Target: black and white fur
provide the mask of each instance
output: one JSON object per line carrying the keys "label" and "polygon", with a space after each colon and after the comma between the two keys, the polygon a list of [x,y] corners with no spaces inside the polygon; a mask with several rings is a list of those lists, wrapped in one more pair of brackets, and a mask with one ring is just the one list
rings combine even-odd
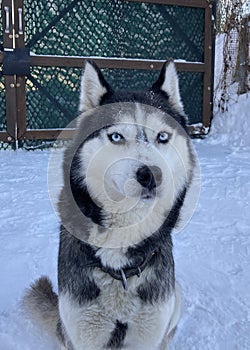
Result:
{"label": "black and white fur", "polygon": [[[53,291],[50,281],[44,276],[33,284],[24,297],[24,304],[29,313],[57,336],[63,349],[78,350],[125,349],[130,350],[162,350],[166,348],[177,324],[180,312],[180,289],[175,280],[171,233],[179,218],[186,193],[191,183],[194,163],[194,159],[189,139],[186,135],[186,119],[180,97],[178,79],[174,63],[170,61],[164,64],[158,79],[150,88],[140,92],[113,91],[94,62],[87,61],[81,83],[80,110],[81,114],[78,124],[78,131],[72,144],[65,152],[64,165],[64,187],[61,194],[59,208],[61,219],[60,242],[58,264],[58,297]],[[123,271],[127,274],[127,278],[116,278]],[[97,124],[96,130],[90,125],[94,119]],[[106,123],[104,116],[108,113],[109,122]],[[91,132],[85,137],[87,127]]]}

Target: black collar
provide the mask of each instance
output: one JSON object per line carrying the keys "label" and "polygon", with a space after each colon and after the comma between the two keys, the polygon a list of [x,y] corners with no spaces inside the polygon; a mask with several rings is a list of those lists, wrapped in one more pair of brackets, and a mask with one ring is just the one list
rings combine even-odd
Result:
{"label": "black collar", "polygon": [[129,289],[128,288],[127,279],[133,276],[138,276],[139,278],[141,274],[145,269],[147,265],[151,260],[154,255],[156,254],[156,250],[149,252],[143,260],[142,263],[136,266],[132,266],[126,267],[119,269],[115,269],[105,266],[101,263],[101,258],[97,257],[92,261],[86,264],[85,267],[88,267],[99,268],[104,272],[109,274],[114,279],[122,281],[122,284],[125,290]]}

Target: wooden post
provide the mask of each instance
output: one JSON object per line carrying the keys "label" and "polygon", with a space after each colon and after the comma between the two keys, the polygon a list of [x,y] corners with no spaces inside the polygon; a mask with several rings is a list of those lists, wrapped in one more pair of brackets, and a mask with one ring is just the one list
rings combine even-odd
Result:
{"label": "wooden post", "polygon": [[[17,138],[22,140],[22,136],[25,134],[27,121],[26,120],[26,77],[17,75],[16,78],[16,84],[17,106],[16,104],[17,112]],[[15,0],[14,5],[14,15],[15,19],[14,23],[15,33],[15,44],[16,48],[25,48],[24,35],[24,0]]]}
{"label": "wooden post", "polygon": [[[17,119],[16,110],[16,91],[15,86],[16,82],[14,76],[6,76],[5,74],[4,79],[5,88],[6,108],[6,117],[7,133],[8,135],[7,140],[12,141],[16,140],[17,134],[17,127],[16,123]],[[5,50],[13,50],[15,38],[14,37],[13,15],[12,0],[2,0],[2,16],[3,38],[3,46]]]}
{"label": "wooden post", "polygon": [[[8,141],[15,141],[21,138],[21,136],[26,132],[26,104],[25,81],[25,76],[19,76],[14,74],[12,75],[4,75],[4,76],[6,107],[6,123],[7,127]],[[3,41],[4,53],[12,52],[16,49],[21,48],[25,46],[24,39],[24,29],[23,6],[23,0],[17,0],[13,1],[9,0],[2,0],[2,7],[3,29]]]}
{"label": "wooden post", "polygon": [[204,59],[205,69],[203,83],[203,108],[202,123],[205,128],[209,128],[210,127],[212,103],[211,99],[213,86],[212,81],[212,76],[211,72],[212,64],[212,48],[213,50],[212,43],[212,13],[213,5],[211,0],[205,9],[205,21],[204,25],[205,29],[204,52]]}

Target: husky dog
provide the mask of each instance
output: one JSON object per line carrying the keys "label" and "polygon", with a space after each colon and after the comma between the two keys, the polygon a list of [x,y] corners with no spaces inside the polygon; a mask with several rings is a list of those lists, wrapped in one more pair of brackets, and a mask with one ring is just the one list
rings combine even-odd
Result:
{"label": "husky dog", "polygon": [[194,156],[187,133],[186,118],[180,96],[178,79],[174,63],[171,59],[165,63],[156,82],[149,88],[138,92],[114,91],[108,83],[94,62],[87,60],[81,82],[80,117],[75,138],[64,155],[64,182],[59,204],[61,222],[58,267],[58,297],[47,277],[42,277],[31,286],[24,298],[24,303],[31,316],[41,322],[59,339],[62,349],[75,350],[123,349],[130,350],[161,350],[166,349],[177,325],[180,313],[181,296],[179,287],[175,280],[171,233],[179,218],[186,194],[193,178]]}

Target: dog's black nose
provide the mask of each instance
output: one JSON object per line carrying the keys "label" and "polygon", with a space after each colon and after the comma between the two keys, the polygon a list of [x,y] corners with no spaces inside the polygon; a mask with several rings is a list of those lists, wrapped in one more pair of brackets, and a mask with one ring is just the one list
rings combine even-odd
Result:
{"label": "dog's black nose", "polygon": [[141,184],[142,187],[146,188],[150,191],[152,190],[161,184],[162,178],[162,173],[160,168],[156,166],[148,166],[144,165],[138,169],[136,173],[136,177],[137,181]]}

